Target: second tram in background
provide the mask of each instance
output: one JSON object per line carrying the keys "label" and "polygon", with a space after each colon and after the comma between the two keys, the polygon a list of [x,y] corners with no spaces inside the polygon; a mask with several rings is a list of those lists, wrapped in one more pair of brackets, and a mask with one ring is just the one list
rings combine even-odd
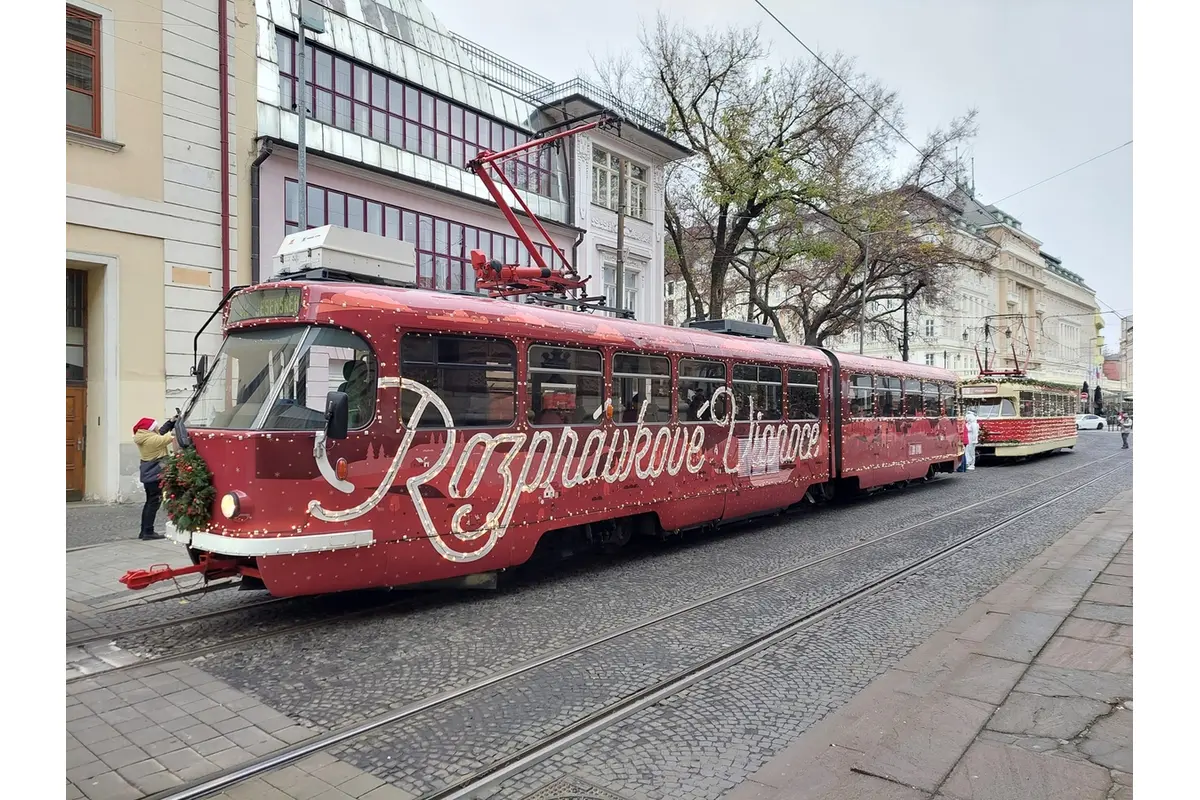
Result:
{"label": "second tram in background", "polygon": [[960,393],[964,411],[974,411],[981,429],[976,456],[1006,458],[1023,457],[1056,450],[1073,448],[1077,442],[1075,416],[1079,409],[1078,396],[1070,390],[1020,378],[989,376],[982,377],[961,384]]}

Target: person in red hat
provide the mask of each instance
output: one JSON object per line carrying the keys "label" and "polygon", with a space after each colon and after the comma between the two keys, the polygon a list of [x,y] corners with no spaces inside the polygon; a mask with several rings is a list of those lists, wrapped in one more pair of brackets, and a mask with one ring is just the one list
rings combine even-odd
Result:
{"label": "person in red hat", "polygon": [[174,419],[161,424],[150,418],[141,418],[133,428],[133,438],[139,452],[140,459],[139,478],[146,492],[146,499],[141,518],[141,529],[138,538],[142,540],[154,540],[166,538],[154,531],[155,520],[162,501],[161,477],[164,463],[168,455],[173,438],[170,434],[176,424]]}

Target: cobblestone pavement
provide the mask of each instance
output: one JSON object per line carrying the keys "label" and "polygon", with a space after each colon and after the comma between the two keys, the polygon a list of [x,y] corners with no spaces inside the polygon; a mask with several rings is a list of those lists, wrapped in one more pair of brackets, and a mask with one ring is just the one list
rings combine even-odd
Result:
{"label": "cobblestone pavement", "polygon": [[[66,546],[68,550],[100,544],[137,538],[140,528],[141,513],[145,494],[137,497],[135,502],[116,504],[66,503]],[[156,529],[161,532],[164,524],[165,514],[160,511]]]}
{"label": "cobblestone pavement", "polygon": [[[513,748],[592,707],[788,614],[912,554],[911,547],[930,549],[1000,515],[1000,503],[1021,509],[1053,494],[1056,487],[1078,484],[1120,463],[1119,443],[1082,439],[1076,453],[974,472],[835,509],[822,509],[769,523],[745,526],[671,547],[648,547],[633,556],[569,567],[549,577],[514,582],[499,592],[436,598],[412,611],[388,612],[206,658],[192,681],[208,689],[176,706],[187,717],[186,704],[216,701],[212,694],[228,689],[261,703],[277,724],[310,733],[363,718],[483,676],[547,650],[884,532],[928,519],[932,510],[945,510],[1055,476],[1072,467],[1115,452],[1118,458],[1082,469],[1060,481],[962,515],[915,536],[903,533],[891,542],[806,572],[785,585],[749,594],[715,613],[679,617],[655,636],[630,636],[587,658],[576,658],[506,691],[445,708],[410,727],[287,768],[255,784],[264,794],[229,793],[229,797],[315,796],[283,793],[289,781],[340,792],[332,797],[401,797],[439,784],[477,759]],[[1004,539],[1002,551],[979,563],[968,560],[938,579],[937,590],[904,614],[883,614],[895,630],[860,652],[832,649],[808,667],[829,672],[795,734],[845,700],[944,621],[946,614],[970,604],[1125,481],[1119,474],[1049,509],[1045,521]],[[606,782],[603,770],[595,782],[634,796],[676,796],[645,791],[676,769],[684,776],[690,766],[667,763],[637,772],[643,783]],[[743,777],[790,738],[763,735],[734,772]],[[112,613],[119,628],[156,618],[163,610],[140,607]],[[550,761],[523,785],[504,788],[505,795],[532,790],[553,777],[556,761]],[[122,785],[110,795],[76,786],[88,796],[139,797],[136,784],[113,768]],[[220,636],[236,616],[214,623],[206,635],[204,623],[187,626],[189,637]],[[634,765],[641,757],[629,739],[607,755]],[[712,797],[732,785],[727,779],[694,796]],[[147,774],[175,771],[147,752],[160,766]],[[271,612],[265,609],[243,612],[265,620]],[[254,754],[236,741],[239,759]],[[256,593],[222,592],[244,598]],[[93,686],[107,689],[102,675]],[[72,683],[68,696],[82,695]],[[211,603],[232,602],[214,595]],[[102,712],[122,714],[124,706]],[[248,743],[260,734],[243,734]]]}
{"label": "cobblestone pavement", "polygon": [[494,798],[518,798],[555,781],[571,776],[608,789],[627,799],[709,800],[729,791],[818,721],[843,704],[1046,547],[1110,497],[1122,486],[1103,481],[1063,501],[1071,510],[1007,529],[860,603],[801,631],[798,635],[555,756],[486,796]]}

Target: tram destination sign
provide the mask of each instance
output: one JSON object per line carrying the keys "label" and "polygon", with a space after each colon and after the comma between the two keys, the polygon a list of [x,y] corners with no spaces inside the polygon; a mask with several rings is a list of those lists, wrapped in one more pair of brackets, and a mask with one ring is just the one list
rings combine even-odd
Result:
{"label": "tram destination sign", "polygon": [[295,317],[299,315],[303,290],[297,287],[286,288],[257,290],[237,294],[230,301],[227,323],[234,324],[249,320],[279,317]]}
{"label": "tram destination sign", "polygon": [[995,394],[999,391],[998,385],[978,385],[976,386],[965,386],[961,387],[961,393],[963,397],[974,396],[983,396]]}

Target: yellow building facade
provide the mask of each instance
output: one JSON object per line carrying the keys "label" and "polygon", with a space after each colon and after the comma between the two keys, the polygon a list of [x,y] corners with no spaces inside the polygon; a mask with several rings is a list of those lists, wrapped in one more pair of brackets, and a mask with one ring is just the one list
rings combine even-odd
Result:
{"label": "yellow building facade", "polygon": [[[232,252],[236,230],[236,159],[229,153],[227,175],[221,175],[220,87],[223,79],[233,92],[232,57],[225,77],[218,68],[219,0],[74,0],[66,5],[66,233],[67,333],[66,400],[67,500],[140,500],[137,454],[131,428],[140,417],[166,418],[183,404],[191,385],[192,336],[220,299],[224,279],[222,249]],[[236,144],[236,125],[228,125],[227,147]],[[222,204],[222,187],[227,183],[229,200]]]}

